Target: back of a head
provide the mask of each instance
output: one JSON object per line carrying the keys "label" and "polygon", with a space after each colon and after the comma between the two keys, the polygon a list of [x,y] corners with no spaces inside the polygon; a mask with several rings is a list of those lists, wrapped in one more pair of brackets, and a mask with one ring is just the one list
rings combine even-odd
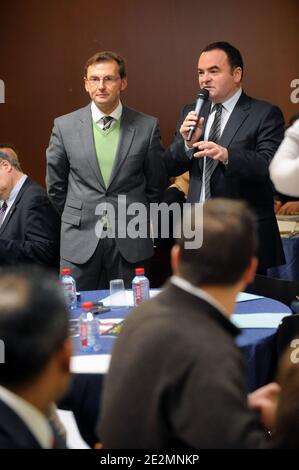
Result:
{"label": "back of a head", "polygon": [[[181,275],[195,286],[206,285],[225,286],[233,285],[241,279],[242,275],[250,263],[253,256],[255,256],[257,247],[256,224],[255,218],[246,203],[225,199],[216,198],[210,200],[204,204],[203,211],[203,220],[200,221],[203,229],[203,242],[201,247],[197,249],[186,249],[184,237],[177,241],[181,249],[181,253],[179,269]],[[196,205],[192,209],[193,212],[192,217],[194,225],[197,219],[194,216]],[[195,230],[200,229],[200,227],[195,227]]]}
{"label": "back of a head", "polygon": [[17,171],[22,172],[22,171],[18,156],[16,149],[12,144],[6,143],[0,143],[0,162],[3,160],[7,160]]}
{"label": "back of a head", "polygon": [[0,338],[4,345],[5,363],[0,365],[0,384],[8,388],[21,387],[30,384],[41,373],[52,357],[64,343],[68,336],[68,314],[60,286],[54,276],[44,269],[33,267],[20,267],[16,268],[6,268],[0,271]]}

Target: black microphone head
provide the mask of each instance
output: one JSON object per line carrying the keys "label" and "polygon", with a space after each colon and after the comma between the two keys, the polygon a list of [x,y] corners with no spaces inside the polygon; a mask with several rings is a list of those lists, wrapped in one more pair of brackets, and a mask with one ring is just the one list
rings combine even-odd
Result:
{"label": "black microphone head", "polygon": [[206,89],[204,88],[200,90],[198,94],[198,99],[201,99],[205,101],[209,99],[209,91]]}

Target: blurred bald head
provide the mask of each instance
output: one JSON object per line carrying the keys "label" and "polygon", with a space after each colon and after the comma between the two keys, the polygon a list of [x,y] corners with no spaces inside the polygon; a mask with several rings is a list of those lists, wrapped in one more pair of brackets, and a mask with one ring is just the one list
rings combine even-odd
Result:
{"label": "blurred bald head", "polygon": [[18,156],[16,149],[12,144],[4,143],[0,143],[0,161],[2,161],[6,159],[17,171],[22,172],[22,171]]}

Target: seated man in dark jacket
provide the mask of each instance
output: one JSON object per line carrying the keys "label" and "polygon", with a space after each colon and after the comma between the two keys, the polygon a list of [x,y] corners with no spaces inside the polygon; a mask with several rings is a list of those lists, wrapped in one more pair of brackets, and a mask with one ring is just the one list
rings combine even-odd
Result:
{"label": "seated man in dark jacket", "polygon": [[0,145],[0,265],[32,262],[50,266],[58,266],[59,258],[59,246],[60,224],[59,216],[48,199],[46,192],[23,173],[16,153],[13,147],[5,144]]}

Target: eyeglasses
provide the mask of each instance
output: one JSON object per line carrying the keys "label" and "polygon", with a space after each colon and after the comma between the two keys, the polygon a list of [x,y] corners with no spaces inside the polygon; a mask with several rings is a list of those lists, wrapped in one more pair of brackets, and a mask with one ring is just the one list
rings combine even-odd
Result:
{"label": "eyeglasses", "polygon": [[118,79],[119,81],[120,77],[108,76],[106,76],[101,78],[97,77],[93,77],[89,79],[85,78],[86,81],[89,82],[90,86],[96,88],[94,87],[98,87],[101,83],[101,81],[102,81],[104,85],[109,85],[107,86],[114,84]]}

